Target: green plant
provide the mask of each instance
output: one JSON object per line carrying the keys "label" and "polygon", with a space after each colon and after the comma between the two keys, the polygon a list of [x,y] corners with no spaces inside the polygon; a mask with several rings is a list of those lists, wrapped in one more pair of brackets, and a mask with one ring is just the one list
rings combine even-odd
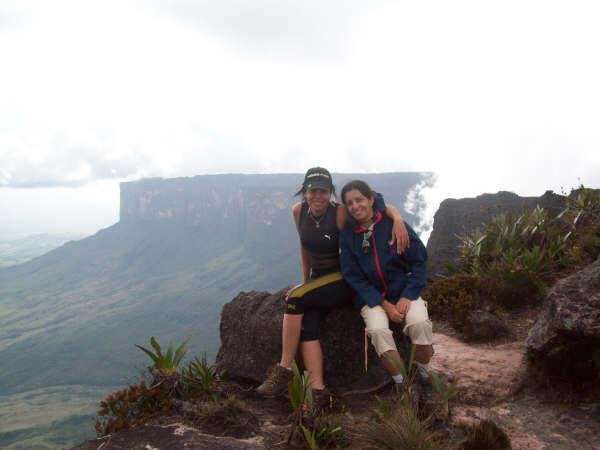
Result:
{"label": "green plant", "polygon": [[172,399],[166,395],[164,391],[156,387],[148,387],[143,381],[139,384],[131,385],[127,388],[113,393],[108,396],[100,402],[100,408],[97,413],[98,417],[95,426],[96,432],[98,436],[102,436],[143,423],[157,413],[162,411],[169,410],[172,406]]}
{"label": "green plant", "polygon": [[306,445],[311,450],[317,450],[320,448],[330,448],[333,444],[336,448],[340,448],[343,444],[343,432],[340,426],[328,420],[324,417],[319,417],[315,422],[311,428],[301,425],[299,426],[302,430]]}
{"label": "green plant", "polygon": [[409,398],[404,396],[399,401],[392,414],[380,420],[370,422],[357,431],[357,440],[362,448],[368,449],[429,450],[439,450],[447,448],[437,433],[429,429],[429,420],[420,420]]}
{"label": "green plant", "polygon": [[310,379],[310,375],[308,371],[301,373],[295,361],[292,364],[293,376],[288,385],[288,393],[291,406],[293,411],[296,412],[312,408],[313,402]]}
{"label": "green plant", "polygon": [[430,314],[435,317],[449,320],[457,329],[461,329],[465,322],[465,318],[469,311],[479,306],[484,298],[481,294],[481,277],[472,274],[462,273],[457,273],[455,275],[435,281],[428,286],[423,298],[427,300]]}
{"label": "green plant", "polygon": [[392,401],[387,399],[382,399],[376,395],[375,397],[376,401],[376,405],[373,409],[373,413],[376,421],[381,422],[392,416],[396,408],[396,401]]}
{"label": "green plant", "polygon": [[159,372],[159,374],[165,377],[168,377],[175,374],[182,360],[187,352],[187,345],[191,337],[189,337],[180,345],[174,350],[171,342],[165,354],[153,335],[150,339],[150,343],[154,351],[148,349],[139,345],[135,345],[145,353],[153,362],[153,369]]}
{"label": "green plant", "polygon": [[442,410],[445,415],[447,419],[451,419],[451,405],[450,401],[458,394],[458,390],[455,382],[447,385],[435,371],[430,371],[431,383],[433,387],[440,399],[442,406]]}
{"label": "green plant", "polygon": [[205,353],[200,360],[198,357],[188,363],[188,364],[183,370],[183,379],[185,384],[193,391],[199,391],[211,396],[212,399],[215,400],[213,389],[215,384],[219,378],[216,364],[208,364]]}
{"label": "green plant", "polygon": [[600,192],[596,190],[591,189],[582,186],[576,191],[572,192],[567,201],[567,206],[564,213],[571,221],[573,228],[575,228],[588,225],[597,221],[600,216]]}
{"label": "green plant", "polygon": [[309,372],[305,371],[301,373],[295,361],[292,364],[293,375],[288,385],[288,394],[293,413],[293,422],[291,431],[287,441],[288,446],[297,432],[303,426],[303,419],[305,412],[313,412],[313,401],[310,378]]}
{"label": "green plant", "polygon": [[568,248],[571,241],[574,227],[565,222],[568,210],[553,219],[548,211],[539,207],[516,216],[509,214],[497,214],[482,229],[459,237],[459,272],[473,277],[476,281],[474,288],[464,292],[473,299],[490,299],[503,306],[510,307],[522,304],[524,299],[530,303],[538,303],[543,296],[548,282],[552,281],[555,272],[569,265]]}

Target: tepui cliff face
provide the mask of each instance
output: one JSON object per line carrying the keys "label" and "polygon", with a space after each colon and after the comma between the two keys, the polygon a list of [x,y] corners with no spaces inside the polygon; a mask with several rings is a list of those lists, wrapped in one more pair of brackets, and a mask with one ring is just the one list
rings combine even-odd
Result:
{"label": "tepui cliff face", "polygon": [[[148,179],[132,182],[121,183],[120,206],[120,222],[155,221],[174,221],[196,226],[226,226],[230,224],[237,229],[250,231],[254,227],[264,225],[269,226],[283,213],[289,219],[289,207],[300,199],[292,194],[301,188],[302,174],[280,174],[248,175],[233,174],[229,175],[206,175],[189,178],[161,179]],[[377,191],[384,193],[386,201],[402,210],[409,194],[419,183],[426,185],[432,182],[431,173],[405,173],[367,174],[332,174],[338,189],[347,181],[354,178],[366,179]],[[409,211],[402,212],[414,226],[421,219]]]}

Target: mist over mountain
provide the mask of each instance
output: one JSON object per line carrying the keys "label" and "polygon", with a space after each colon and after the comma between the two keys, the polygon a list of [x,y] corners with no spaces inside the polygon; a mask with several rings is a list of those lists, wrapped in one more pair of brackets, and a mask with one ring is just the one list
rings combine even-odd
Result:
{"label": "mist over mountain", "polygon": [[18,235],[8,234],[0,235],[0,267],[6,267],[20,264],[42,255],[72,240],[77,240],[86,236],[82,233],[37,233],[33,234]]}
{"label": "mist over mountain", "polygon": [[[301,174],[261,175],[236,175],[232,174],[170,179],[149,179],[121,184],[120,221],[88,238],[69,243],[22,265],[0,269],[0,358],[11,363],[4,364],[0,381],[0,394],[9,394],[53,385],[115,385],[135,376],[145,363],[143,355],[133,345],[142,344],[153,334],[160,342],[177,341],[193,334],[190,351],[195,355],[205,351],[213,358],[219,345],[218,326],[221,306],[241,290],[274,290],[300,281],[298,241],[289,209],[297,199],[292,196],[300,188]],[[414,188],[431,182],[429,173],[390,173],[386,174],[334,174],[339,186],[351,178],[363,178],[384,195],[387,203],[397,206],[409,223],[419,227],[419,197]],[[410,212],[403,209],[410,193]]]}

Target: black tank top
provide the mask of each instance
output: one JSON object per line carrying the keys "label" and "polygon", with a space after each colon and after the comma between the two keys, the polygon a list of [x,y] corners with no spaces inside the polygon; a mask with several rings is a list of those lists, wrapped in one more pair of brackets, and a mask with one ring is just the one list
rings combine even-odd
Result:
{"label": "black tank top", "polygon": [[318,218],[308,214],[308,204],[302,201],[299,223],[299,228],[300,240],[303,247],[310,255],[311,272],[310,277],[314,278],[338,271],[340,270],[339,255],[339,232],[336,221],[336,212],[338,204],[330,203],[325,213]]}

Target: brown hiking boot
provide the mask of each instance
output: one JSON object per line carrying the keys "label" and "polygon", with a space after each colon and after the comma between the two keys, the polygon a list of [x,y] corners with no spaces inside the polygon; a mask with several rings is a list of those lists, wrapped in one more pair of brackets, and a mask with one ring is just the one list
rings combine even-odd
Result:
{"label": "brown hiking boot", "polygon": [[333,401],[333,397],[331,393],[326,387],[322,389],[316,389],[312,390],[313,405],[314,411],[326,411],[332,408]]}
{"label": "brown hiking boot", "polygon": [[289,381],[293,378],[293,374],[292,370],[284,368],[278,364],[275,364],[268,369],[266,379],[256,390],[258,395],[268,398],[274,398],[281,395],[287,391]]}

